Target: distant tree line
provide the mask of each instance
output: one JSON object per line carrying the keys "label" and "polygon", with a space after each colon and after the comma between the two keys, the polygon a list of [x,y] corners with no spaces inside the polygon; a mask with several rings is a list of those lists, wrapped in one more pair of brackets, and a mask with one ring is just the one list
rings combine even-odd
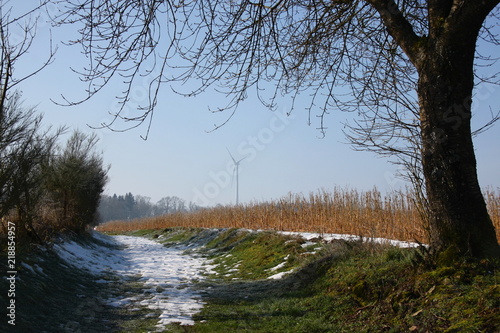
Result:
{"label": "distant tree line", "polygon": [[139,195],[134,195],[130,192],[124,195],[118,195],[114,194],[113,196],[105,195],[102,196],[98,210],[100,222],[104,222],[116,220],[123,220],[127,221],[139,218],[157,216],[183,212],[199,211],[200,207],[192,202],[186,203],[186,201],[176,196],[170,196],[164,197],[155,203],[151,202],[151,198]]}
{"label": "distant tree line", "polygon": [[79,234],[97,222],[97,210],[102,192],[107,181],[108,168],[104,165],[102,156],[94,151],[98,141],[95,135],[88,135],[76,130],[62,147],[58,143],[60,137],[66,130],[62,128],[52,131],[50,128],[42,132],[42,116],[36,115],[34,108],[26,108],[22,106],[20,93],[6,95],[0,112],[0,216],[4,233],[8,221],[15,222],[19,232],[33,239],[41,240],[58,231],[70,230]]}

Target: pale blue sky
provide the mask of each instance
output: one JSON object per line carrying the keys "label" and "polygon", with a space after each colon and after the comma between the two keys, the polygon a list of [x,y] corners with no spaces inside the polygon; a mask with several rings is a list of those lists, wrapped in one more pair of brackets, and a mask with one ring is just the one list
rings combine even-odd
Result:
{"label": "pale blue sky", "polygon": [[[396,167],[371,153],[354,151],[345,142],[341,123],[350,115],[341,113],[333,113],[326,118],[328,129],[326,138],[321,138],[314,118],[311,126],[307,126],[307,113],[300,103],[291,117],[286,118],[280,114],[287,111],[290,103],[283,99],[275,113],[268,110],[252,95],[242,104],[232,120],[217,131],[206,133],[225,120],[227,114],[212,114],[207,108],[224,105],[224,95],[208,93],[195,98],[187,98],[176,95],[166,85],[162,90],[147,142],[139,137],[146,134],[146,125],[123,133],[100,130],[95,131],[101,140],[99,146],[106,164],[111,164],[106,194],[123,194],[127,192],[151,197],[154,202],[165,196],[177,196],[200,205],[229,204],[235,202],[235,183],[230,181],[233,175],[232,163],[226,149],[230,149],[237,160],[246,156],[240,165],[240,202],[261,201],[283,196],[290,192],[307,194],[322,188],[329,190],[336,186],[367,190],[375,186],[384,191],[404,186],[404,182],[394,178]],[[87,125],[96,126],[110,118],[108,111],[116,109],[116,99],[123,87],[119,85],[111,85],[93,99],[78,106],[68,107],[56,106],[50,99],[61,100],[59,95],[76,98],[84,96],[84,87],[69,67],[82,68],[88,61],[79,54],[78,47],[70,49],[60,44],[60,39],[78,37],[66,26],[64,31],[53,29],[53,41],[59,46],[54,63],[37,75],[22,84],[23,95],[27,105],[38,105],[37,110],[45,114],[44,123],[56,126],[65,124],[74,129],[93,132]],[[475,139],[480,186],[500,187],[500,175],[498,171],[500,164],[500,124]],[[473,122],[475,129],[489,119],[489,105],[496,111],[500,102],[500,87],[481,87],[474,102],[475,114]],[[39,23],[37,39],[30,53],[17,66],[17,75],[28,72],[48,54],[49,25],[43,23]],[[145,98],[145,85],[134,85],[133,101],[140,102]],[[488,71],[499,71],[499,63]]]}

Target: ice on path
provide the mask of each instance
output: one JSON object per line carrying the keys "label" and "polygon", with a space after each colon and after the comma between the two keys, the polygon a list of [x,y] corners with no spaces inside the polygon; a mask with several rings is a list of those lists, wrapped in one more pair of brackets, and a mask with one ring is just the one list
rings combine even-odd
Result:
{"label": "ice on path", "polygon": [[135,276],[140,276],[140,281],[144,281],[144,288],[142,297],[124,297],[107,300],[112,306],[123,306],[131,303],[135,303],[155,309],[162,311],[157,326],[160,330],[170,323],[176,322],[182,325],[195,325],[191,317],[202,309],[203,303],[200,295],[190,288],[191,281],[195,279],[199,280],[203,278],[202,272],[206,268],[204,259],[183,254],[183,248],[168,247],[143,237],[121,236],[110,237],[98,234],[93,236],[103,241],[124,247],[123,249],[111,248],[95,245],[83,246],[75,242],[66,242],[54,246],[59,255],[68,263],[88,270],[96,276],[96,283],[106,283],[102,278],[108,273],[116,274],[126,279]]}

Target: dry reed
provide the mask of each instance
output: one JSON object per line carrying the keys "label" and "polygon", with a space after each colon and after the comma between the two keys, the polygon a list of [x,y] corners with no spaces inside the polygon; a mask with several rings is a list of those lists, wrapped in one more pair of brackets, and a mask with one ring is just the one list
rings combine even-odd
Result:
{"label": "dry reed", "polygon": [[[271,230],[345,234],[359,235],[365,237],[380,237],[393,239],[426,243],[428,239],[425,227],[416,207],[414,197],[410,191],[396,191],[382,195],[375,187],[372,191],[361,192],[351,189],[335,188],[333,192],[322,190],[305,196],[301,194],[291,194],[280,199],[262,203],[253,203],[236,206],[220,206],[195,212],[185,213],[179,213],[130,221],[112,221],[99,226],[98,230],[120,232],[142,229],[159,229],[178,226],[185,227],[262,229]],[[500,239],[500,193],[487,188],[485,195],[489,211],[497,231],[497,238]]]}

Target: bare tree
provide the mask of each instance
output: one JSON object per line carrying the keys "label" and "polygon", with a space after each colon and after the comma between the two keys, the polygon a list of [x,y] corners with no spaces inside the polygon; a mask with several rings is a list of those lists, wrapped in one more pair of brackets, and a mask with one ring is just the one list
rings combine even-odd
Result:
{"label": "bare tree", "polygon": [[155,215],[163,215],[175,213],[183,212],[187,211],[186,204],[184,200],[178,197],[174,196],[169,196],[161,198],[156,204],[154,208],[155,208]]}
{"label": "bare tree", "polygon": [[30,9],[20,13],[14,14],[12,1],[0,0],[0,216],[6,215],[15,209],[22,228],[34,238],[38,237],[34,225],[35,220],[39,220],[37,215],[43,193],[41,185],[43,179],[42,170],[43,165],[49,158],[56,140],[63,130],[63,127],[51,134],[48,128],[44,133],[39,129],[42,118],[41,114],[36,116],[34,108],[26,108],[22,105],[21,93],[15,89],[23,81],[31,77],[51,63],[55,50],[51,47],[48,55],[38,66],[28,70],[21,77],[15,74],[16,63],[28,52],[36,36],[38,12],[47,4],[48,0],[41,1]]}
{"label": "bare tree", "polygon": [[[228,97],[228,103],[213,111],[229,110],[230,117],[252,89],[271,110],[275,108],[279,96],[288,95],[294,101],[304,94],[309,98],[309,119],[317,115],[320,130],[325,131],[325,115],[334,110],[358,112],[357,121],[348,125],[347,136],[356,146],[392,156],[408,168],[410,177],[425,188],[432,248],[438,253],[443,252],[480,257],[500,256],[500,248],[478,183],[470,122],[474,82],[474,62],[480,60],[494,63],[495,59],[475,53],[478,37],[495,45],[499,42],[491,27],[498,22],[498,0],[330,0],[218,1],[210,0],[178,1],[128,1],[86,0],[75,2],[63,2],[59,23],[83,23],[77,43],[81,44],[90,61],[90,66],[81,70],[82,79],[88,82],[87,98],[92,97],[115,76],[121,76],[126,86],[121,97],[122,107],[129,101],[132,86],[145,75],[151,75],[149,104],[137,106],[143,111],[139,116],[128,116],[118,110],[115,119],[150,123],[162,83],[193,80],[200,83],[197,89],[183,93],[190,97],[213,87]],[[496,83],[496,73],[482,80]]]}
{"label": "bare tree", "polygon": [[0,0],[0,117],[2,117],[5,102],[8,97],[8,92],[13,92],[18,84],[31,77],[39,72],[52,62],[56,51],[52,46],[52,41],[49,53],[44,61],[41,62],[39,66],[33,69],[22,77],[18,77],[14,75],[15,64],[28,52],[35,38],[37,29],[38,15],[43,8],[51,1],[49,0],[43,0],[37,5],[23,13],[12,16],[12,5],[10,0]]}

